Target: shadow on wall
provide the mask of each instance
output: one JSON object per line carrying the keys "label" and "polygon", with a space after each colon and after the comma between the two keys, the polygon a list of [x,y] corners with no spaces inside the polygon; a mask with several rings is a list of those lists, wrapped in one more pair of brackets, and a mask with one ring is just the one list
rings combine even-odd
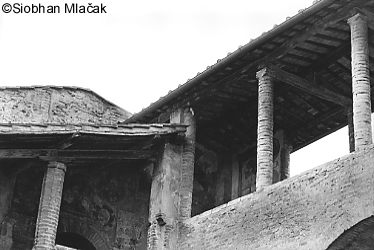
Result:
{"label": "shadow on wall", "polygon": [[61,245],[57,247],[57,250],[69,250],[73,249],[86,250],[97,250],[92,244],[91,242],[84,237],[78,234],[65,232],[57,235],[56,240],[56,245]]}
{"label": "shadow on wall", "polygon": [[373,249],[374,243],[374,216],[365,219],[359,222],[344,232],[332,243],[329,246],[326,250],[338,250],[342,249],[346,250],[363,249]]}

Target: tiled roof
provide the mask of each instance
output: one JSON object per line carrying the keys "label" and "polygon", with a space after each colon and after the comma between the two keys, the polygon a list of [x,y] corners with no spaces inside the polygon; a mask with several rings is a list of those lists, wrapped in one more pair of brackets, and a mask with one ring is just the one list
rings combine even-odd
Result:
{"label": "tiled roof", "polygon": [[[208,65],[205,70],[197,73],[194,77],[190,78],[183,84],[179,84],[177,88],[169,91],[165,96],[161,96],[157,101],[153,102],[147,107],[142,109],[140,112],[134,113],[132,117],[128,118],[125,122],[135,122],[141,119],[145,116],[151,111],[153,107],[158,107],[160,103],[164,100],[172,99],[174,93],[180,94],[179,91],[186,91],[182,88],[190,83],[194,82],[199,76],[205,73],[209,73],[209,71],[215,71],[222,64],[238,57],[242,56],[247,47],[251,46],[252,44],[256,44],[257,41],[261,39],[266,35],[273,32],[277,32],[277,28],[280,26],[285,26],[289,23],[295,19],[305,17],[304,11],[311,9],[321,2],[330,3],[334,0],[314,0],[311,6],[304,9],[299,10],[297,14],[292,17],[287,17],[285,21],[279,25],[275,24],[272,29],[262,33],[258,38],[252,39],[245,45],[239,45],[237,50],[233,52],[228,52],[226,57],[221,59],[217,59],[217,62],[213,65]],[[196,81],[198,83],[200,81]]]}

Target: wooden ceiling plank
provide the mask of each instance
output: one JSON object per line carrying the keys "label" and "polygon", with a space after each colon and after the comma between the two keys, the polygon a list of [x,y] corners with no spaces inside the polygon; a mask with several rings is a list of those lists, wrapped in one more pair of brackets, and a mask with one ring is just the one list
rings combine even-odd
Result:
{"label": "wooden ceiling plank", "polygon": [[329,74],[340,81],[344,87],[343,88],[345,93],[342,92],[340,88],[339,88],[334,85],[330,84],[326,81],[320,77],[319,78],[324,84],[329,86],[334,89],[334,91],[338,93],[343,95],[347,93],[350,95],[351,93],[351,88],[347,87],[352,85],[351,84],[351,83],[346,81],[346,80],[337,73],[332,70],[329,68],[325,68],[324,70]]}
{"label": "wooden ceiling plank", "polygon": [[282,103],[284,108],[289,107],[290,107],[293,109],[289,111],[292,112],[297,113],[294,115],[303,115],[304,123],[307,121],[312,120],[315,118],[312,114],[308,113],[307,110],[301,108],[299,104],[295,99],[293,93],[292,93],[288,91],[282,95],[286,98],[285,99]]}
{"label": "wooden ceiling plank", "polygon": [[[302,34],[291,39],[286,42],[275,51],[267,55],[266,57],[277,58],[283,54],[287,51],[294,48],[299,44],[307,41],[311,37],[330,26],[346,18],[350,15],[352,8],[357,6],[357,2],[352,1],[343,8],[340,9],[336,12],[325,17],[318,21],[313,25],[305,30]],[[359,1],[360,5],[365,3],[365,1]]]}
{"label": "wooden ceiling plank", "polygon": [[349,31],[345,31],[337,28],[332,27],[328,27],[327,26],[326,31],[330,31],[338,34],[341,36],[346,36],[350,37],[350,33]]}
{"label": "wooden ceiling plank", "polygon": [[317,38],[321,38],[321,39],[329,41],[330,40],[336,42],[343,43],[346,41],[342,39],[337,37],[325,35],[323,34],[317,34],[315,35]]}
{"label": "wooden ceiling plank", "polygon": [[327,67],[337,60],[346,55],[351,53],[350,52],[351,43],[352,42],[348,41],[347,42],[343,44],[333,51],[327,55],[316,62],[310,67],[314,69],[313,70],[318,72],[319,71],[326,67]]}
{"label": "wooden ceiling plank", "polygon": [[314,63],[314,60],[307,57],[302,56],[291,53],[287,53],[285,56],[286,57],[290,57],[294,59],[301,60],[299,61],[304,61],[308,63]]}
{"label": "wooden ceiling plank", "polygon": [[305,80],[297,76],[287,72],[277,67],[273,66],[267,66],[266,68],[268,73],[273,77],[305,92],[325,100],[347,107],[352,105],[352,100],[346,97],[333,92],[327,89],[325,89],[319,86],[316,86]]}
{"label": "wooden ceiling plank", "polygon": [[308,40],[303,42],[319,47],[324,48],[328,50],[332,50],[337,48],[337,46],[331,45],[325,43],[313,41],[312,40]]}
{"label": "wooden ceiling plank", "polygon": [[320,56],[324,55],[323,53],[316,51],[301,47],[295,47],[294,50],[299,51],[310,54],[316,56],[320,57]]}
{"label": "wooden ceiling plank", "polygon": [[302,133],[302,132],[310,129],[311,128],[315,127],[319,124],[323,123],[335,116],[344,112],[345,108],[343,107],[338,107],[334,109],[315,119],[306,125],[300,128],[293,133],[292,137],[295,137]]}
{"label": "wooden ceiling plank", "polygon": [[[292,118],[292,123],[298,126],[300,126],[300,124],[304,124],[305,122],[306,121],[300,118],[300,117],[296,115],[292,112],[285,108],[281,105],[274,105],[275,110],[279,109],[279,111],[281,114],[284,113],[288,116]],[[296,121],[298,122],[295,122]]]}
{"label": "wooden ceiling plank", "polygon": [[[320,109],[316,107],[305,99],[302,95],[296,92],[291,89],[292,90],[289,90],[295,98],[299,101],[303,103],[310,108],[309,109],[307,112],[309,113],[309,110],[312,109],[316,111],[318,112],[316,113],[321,113],[321,110]],[[313,116],[315,115],[313,114],[312,114]],[[315,86],[317,86],[316,84]]]}

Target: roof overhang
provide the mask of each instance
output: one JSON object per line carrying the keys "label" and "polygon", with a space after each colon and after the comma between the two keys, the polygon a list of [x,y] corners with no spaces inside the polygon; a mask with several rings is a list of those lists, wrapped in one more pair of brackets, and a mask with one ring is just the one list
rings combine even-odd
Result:
{"label": "roof overhang", "polygon": [[290,136],[295,151],[347,125],[347,109],[352,101],[350,46],[350,29],[347,23],[348,18],[359,12],[369,17],[370,74],[373,82],[374,60],[374,0],[321,0],[314,4],[258,38],[245,45],[212,66],[208,67],[205,71],[140,112],[127,119],[124,123],[137,122],[167,122],[170,112],[175,108],[189,106],[194,109],[197,121],[197,141],[209,147],[230,153],[249,150],[256,145],[257,129],[257,85],[256,72],[269,65],[276,77],[274,102],[275,106],[274,118],[275,130],[283,128]]}

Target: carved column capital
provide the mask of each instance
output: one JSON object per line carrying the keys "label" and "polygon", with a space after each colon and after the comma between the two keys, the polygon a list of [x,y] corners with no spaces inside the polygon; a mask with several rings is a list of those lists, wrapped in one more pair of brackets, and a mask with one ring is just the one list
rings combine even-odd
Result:
{"label": "carved column capital", "polygon": [[358,13],[348,19],[347,22],[350,26],[351,26],[359,22],[367,24],[367,23],[369,20],[369,18],[365,15],[362,13]]}
{"label": "carved column capital", "polygon": [[259,80],[265,77],[267,77],[272,78],[270,72],[270,70],[266,67],[263,68],[256,73],[256,78]]}

